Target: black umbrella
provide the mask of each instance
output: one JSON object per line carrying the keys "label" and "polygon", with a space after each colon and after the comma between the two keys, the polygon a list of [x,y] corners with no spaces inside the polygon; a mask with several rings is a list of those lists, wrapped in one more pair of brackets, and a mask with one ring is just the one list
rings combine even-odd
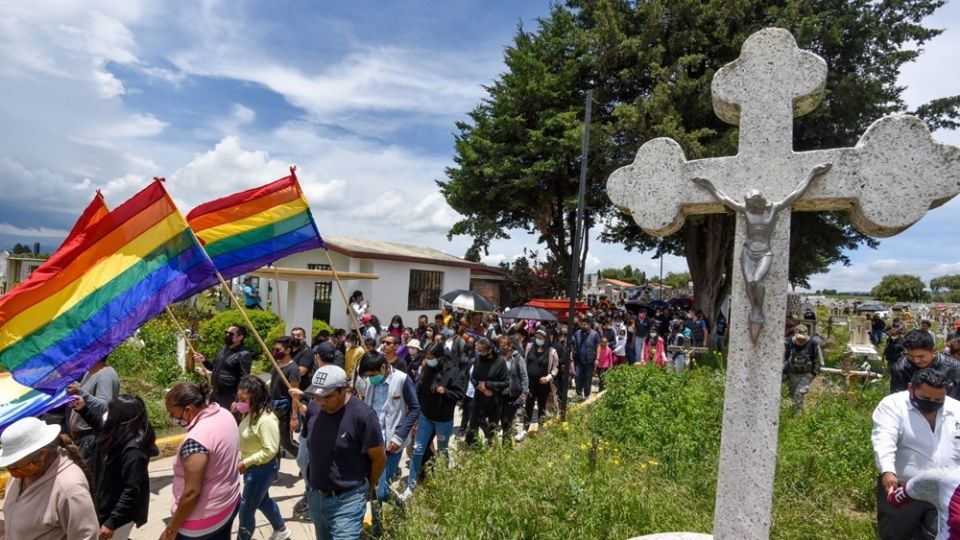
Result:
{"label": "black umbrella", "polygon": [[473,291],[467,290],[454,290],[439,296],[442,301],[454,307],[458,307],[470,311],[493,312],[493,307],[488,300],[481,295]]}
{"label": "black umbrella", "polygon": [[651,304],[645,303],[639,300],[632,300],[625,302],[624,307],[631,312],[637,315],[641,310],[646,311],[648,315],[652,315],[655,311]]}
{"label": "black umbrella", "polygon": [[888,311],[888,308],[879,304],[864,304],[857,307],[855,311],[862,312],[873,312]]}
{"label": "black umbrella", "polygon": [[557,319],[556,315],[552,312],[542,308],[524,305],[516,308],[511,309],[503,313],[501,317],[509,319],[519,319],[545,321],[556,321]]}

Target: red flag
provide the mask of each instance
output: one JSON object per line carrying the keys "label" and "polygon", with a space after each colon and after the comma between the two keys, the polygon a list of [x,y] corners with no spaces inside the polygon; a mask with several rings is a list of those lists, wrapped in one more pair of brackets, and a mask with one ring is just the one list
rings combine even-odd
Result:
{"label": "red flag", "polygon": [[102,194],[98,189],[95,196],[58,249],[65,246],[78,235],[110,213],[106,205]]}

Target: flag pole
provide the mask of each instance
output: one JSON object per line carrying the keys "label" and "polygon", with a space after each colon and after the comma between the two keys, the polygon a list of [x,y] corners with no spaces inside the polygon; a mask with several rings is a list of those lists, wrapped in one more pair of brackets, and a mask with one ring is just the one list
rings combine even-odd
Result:
{"label": "flag pole", "polygon": [[277,372],[281,380],[288,389],[292,388],[292,385],[283,373],[278,363],[273,357],[272,352],[268,347],[259,334],[246,312],[244,306],[242,306],[219,271],[217,271],[216,275],[225,291],[237,307],[240,313],[250,329],[256,340],[267,354],[267,355]]}
{"label": "flag pole", "polygon": [[[192,344],[189,336],[184,329],[169,306],[166,306],[165,311],[186,343],[192,355],[197,355],[198,353]],[[209,384],[213,384],[210,377],[210,371],[203,366],[203,373]],[[194,366],[195,371],[198,366]]]}
{"label": "flag pole", "polygon": [[280,279],[279,272],[276,266],[272,264],[274,270],[275,284],[276,298],[277,314],[283,321],[284,317],[284,313],[283,315],[280,299]]}
{"label": "flag pole", "polygon": [[366,344],[363,338],[363,333],[356,318],[352,312],[349,301],[346,296],[337,272],[335,269],[334,264],[328,249],[324,247],[324,252],[328,260],[329,265],[334,277],[341,295],[345,303],[347,311],[358,334],[358,340],[362,345],[365,350],[367,350]]}

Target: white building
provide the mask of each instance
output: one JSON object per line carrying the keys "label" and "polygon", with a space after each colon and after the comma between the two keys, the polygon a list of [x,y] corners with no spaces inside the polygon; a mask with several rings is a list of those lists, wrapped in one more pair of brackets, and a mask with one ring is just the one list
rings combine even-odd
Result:
{"label": "white building", "polygon": [[32,258],[19,255],[15,256],[6,251],[0,252],[0,295],[12,290],[18,284],[25,279],[45,261],[45,259]]}
{"label": "white building", "polygon": [[[501,283],[505,277],[499,269],[468,261],[435,249],[380,241],[325,235],[323,239],[328,248],[299,253],[275,262],[279,276],[279,299],[273,292],[277,278],[272,268],[265,268],[251,274],[258,278],[261,298],[286,321],[288,329],[298,326],[309,329],[313,318],[327,321],[335,328],[351,328],[351,323],[343,296],[348,297],[356,290],[362,291],[372,313],[376,314],[383,325],[388,325],[393,315],[400,314],[406,326],[415,326],[419,315],[426,314],[432,319],[441,309],[439,295],[457,289],[472,289],[483,295],[495,306],[501,305]],[[342,296],[329,273],[331,260],[343,287]]]}

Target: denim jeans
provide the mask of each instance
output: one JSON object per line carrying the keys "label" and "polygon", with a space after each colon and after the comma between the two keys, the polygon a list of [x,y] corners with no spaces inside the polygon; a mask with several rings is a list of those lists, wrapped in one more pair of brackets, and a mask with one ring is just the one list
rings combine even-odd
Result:
{"label": "denim jeans", "polygon": [[332,497],[322,496],[319,490],[308,488],[309,516],[315,527],[317,540],[355,540],[360,538],[367,500],[368,484],[365,482],[359,486]]}
{"label": "denim jeans", "polygon": [[389,497],[389,486],[396,472],[403,455],[403,447],[396,452],[386,452],[386,465],[383,473],[378,481],[376,493],[378,501],[386,501]]}
{"label": "denim jeans", "polygon": [[243,475],[244,483],[239,512],[239,519],[238,540],[249,540],[252,536],[255,529],[255,512],[260,509],[275,531],[285,528],[284,521],[276,502],[270,498],[268,491],[272,483],[278,478],[279,464],[278,457],[266,464],[248,468]]}
{"label": "denim jeans", "polygon": [[577,394],[582,397],[587,398],[591,395],[592,389],[592,383],[595,367],[594,363],[582,363],[578,362],[576,365],[576,386]]}
{"label": "denim jeans", "polygon": [[431,420],[422,414],[420,414],[408,479],[408,486],[412,491],[418,478],[423,461],[424,455],[431,439],[435,434],[437,439],[437,452],[445,455],[453,429],[453,420],[441,422]]}
{"label": "denim jeans", "polygon": [[296,458],[296,462],[301,473],[301,477],[306,480],[307,476],[307,467],[309,463],[309,451],[307,445],[307,441],[301,434],[298,437],[299,446],[298,444],[298,452]]}
{"label": "denim jeans", "polygon": [[675,353],[673,360],[673,368],[678,376],[683,370],[685,366],[686,360],[685,354],[681,353]]}

